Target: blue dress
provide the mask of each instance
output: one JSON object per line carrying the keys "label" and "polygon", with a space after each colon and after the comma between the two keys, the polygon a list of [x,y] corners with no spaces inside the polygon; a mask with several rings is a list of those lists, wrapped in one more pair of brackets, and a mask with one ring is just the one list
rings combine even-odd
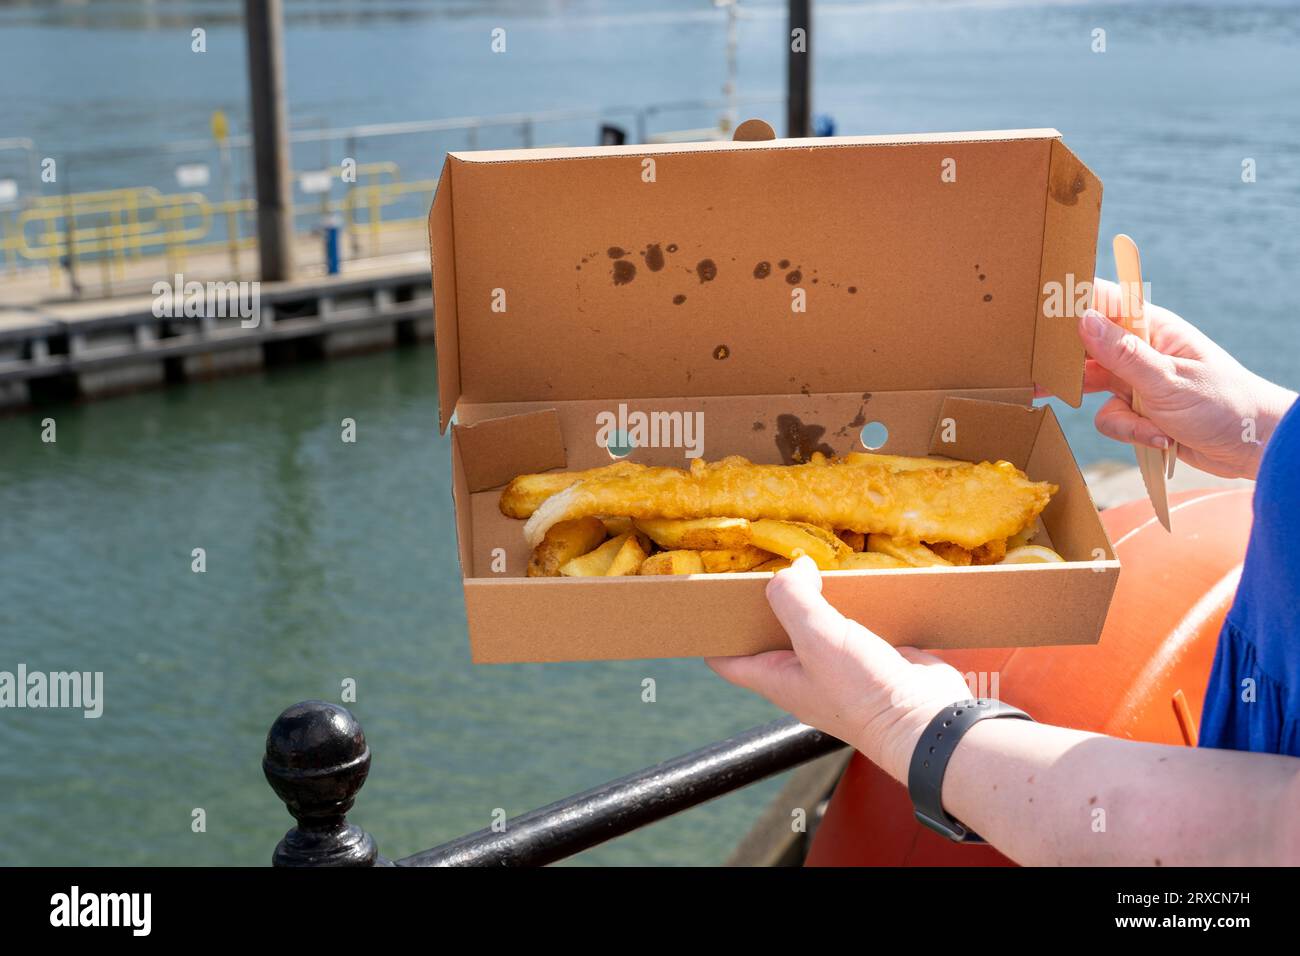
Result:
{"label": "blue dress", "polygon": [[1268,443],[1259,469],[1253,503],[1254,519],[1239,587],[1222,629],[1205,696],[1198,745],[1204,747],[1300,756],[1300,401],[1290,407]]}

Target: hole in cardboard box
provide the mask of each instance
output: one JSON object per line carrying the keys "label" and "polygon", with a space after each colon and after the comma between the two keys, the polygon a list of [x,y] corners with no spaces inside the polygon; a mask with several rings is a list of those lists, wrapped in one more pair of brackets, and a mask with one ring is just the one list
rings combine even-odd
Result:
{"label": "hole in cardboard box", "polygon": [[612,459],[620,460],[629,456],[636,446],[627,432],[620,430],[615,430],[609,437],[605,446],[607,452]]}
{"label": "hole in cardboard box", "polygon": [[884,424],[878,421],[872,421],[863,426],[860,433],[860,440],[863,446],[871,451],[876,451],[885,445],[888,440],[888,429]]}

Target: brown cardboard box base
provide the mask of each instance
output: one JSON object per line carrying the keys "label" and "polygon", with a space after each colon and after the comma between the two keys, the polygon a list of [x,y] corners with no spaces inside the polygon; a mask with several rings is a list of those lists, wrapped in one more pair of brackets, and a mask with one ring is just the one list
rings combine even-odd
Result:
{"label": "brown cardboard box base", "polygon": [[[441,418],[445,429],[454,409],[453,480],[459,550],[473,660],[485,663],[751,654],[790,645],[763,596],[770,575],[758,573],[607,579],[528,578],[523,523],[499,514],[499,489],[518,473],[608,465],[612,455],[597,442],[603,415],[700,415],[703,458],[737,454],[765,464],[861,450],[860,429],[870,421],[887,426],[885,453],[1012,461],[1031,476],[1061,486],[1041,518],[1041,538],[1067,558],[1064,564],[824,573],[824,592],[832,604],[897,645],[960,648],[1089,643],[1099,636],[1120,568],[1051,408],[1030,406],[1036,381],[1077,406],[1084,361],[1071,318],[1054,317],[1045,304],[1051,287],[1092,275],[1101,186],[1050,130],[918,137],[466,154],[449,158],[430,219],[438,335]],[[629,460],[655,465],[688,465],[683,447],[638,447]],[[790,218],[789,200],[804,200],[815,214]],[[787,296],[806,295],[808,311],[790,313]],[[939,175],[950,159],[964,189]],[[645,242],[639,251],[614,244],[623,235]],[[644,180],[646,158],[654,159],[655,181]]]}
{"label": "brown cardboard box base", "polygon": [[[730,397],[698,400],[624,402],[628,412],[703,412],[706,457],[740,454],[758,463],[788,462],[790,427],[797,422],[805,440],[804,449],[839,454],[861,449],[860,428],[866,422],[881,422],[889,430],[888,453],[914,455],[936,454],[968,460],[1003,459],[1060,488],[1043,516],[1039,542],[1055,547],[1070,564],[825,573],[824,592],[833,605],[896,644],[933,648],[1013,646],[1091,642],[1100,631],[1119,568],[1085,485],[1051,408],[1027,408],[1025,393],[973,391]],[[499,513],[501,483],[511,477],[557,465],[580,470],[610,463],[610,452],[596,444],[597,415],[612,410],[609,402],[565,402],[540,411],[511,406],[475,407],[475,418],[454,428],[455,464],[468,505],[457,514],[473,660],[480,663],[748,654],[790,645],[762,594],[770,575],[761,573],[608,579],[523,578],[530,552],[520,522]],[[683,465],[681,449],[643,448],[632,459],[651,465]],[[945,444],[945,430],[957,440]]]}

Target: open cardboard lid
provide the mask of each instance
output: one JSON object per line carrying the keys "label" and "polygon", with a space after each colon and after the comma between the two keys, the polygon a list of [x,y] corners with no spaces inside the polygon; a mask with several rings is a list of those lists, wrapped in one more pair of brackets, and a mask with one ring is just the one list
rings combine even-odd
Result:
{"label": "open cardboard lid", "polygon": [[472,403],[1030,386],[1035,382],[1074,406],[1080,404],[1084,355],[1072,318],[1076,287],[1094,277],[1101,183],[1050,130],[449,153],[429,217],[442,431],[460,401]]}

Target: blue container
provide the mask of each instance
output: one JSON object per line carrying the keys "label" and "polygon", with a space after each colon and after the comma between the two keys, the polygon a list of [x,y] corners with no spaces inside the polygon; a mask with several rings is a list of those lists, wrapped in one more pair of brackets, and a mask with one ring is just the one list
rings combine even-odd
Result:
{"label": "blue container", "polygon": [[325,220],[323,230],[325,245],[325,258],[328,274],[335,275],[339,273],[340,267],[339,239],[341,230],[339,221],[337,217],[331,217]]}

